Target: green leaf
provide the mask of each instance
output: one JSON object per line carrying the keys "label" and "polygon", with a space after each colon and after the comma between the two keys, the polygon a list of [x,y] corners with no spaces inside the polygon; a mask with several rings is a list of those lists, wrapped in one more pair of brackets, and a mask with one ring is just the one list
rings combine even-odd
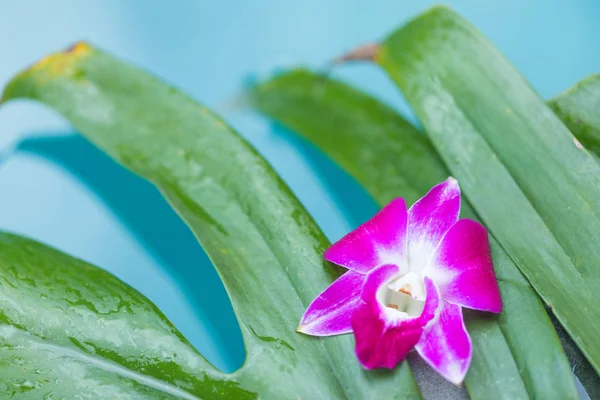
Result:
{"label": "green leaf", "polygon": [[[549,101],[548,105],[552,108],[582,145],[593,152],[597,158],[600,153],[600,75],[591,75]],[[593,368],[584,357],[573,341],[559,324],[555,324],[567,355],[575,373],[585,387],[590,399],[600,398],[600,378]]]}
{"label": "green leaf", "polygon": [[107,272],[33,241],[1,232],[0,237],[0,392],[3,398],[48,399],[52,398],[129,399],[198,399],[200,394],[211,393],[220,398],[250,399],[256,396],[242,388],[229,376],[217,371],[203,359],[151,302],[136,291]]}
{"label": "green leaf", "polygon": [[[26,98],[39,100],[60,112],[84,135],[122,164],[155,184],[179,213],[202,244],[222,278],[241,326],[247,353],[245,366],[227,378],[258,397],[278,399],[289,398],[324,399],[351,398],[421,398],[407,365],[390,372],[364,371],[356,360],[352,335],[346,335],[324,340],[295,333],[295,329],[306,306],[342,271],[323,261],[322,254],[328,243],[314,222],[265,161],[239,136],[208,110],[180,92],[145,73],[83,43],[79,43],[69,50],[45,58],[15,78],[4,91],[3,99]],[[216,382],[212,391],[200,391],[194,394],[207,398],[218,398],[220,382]]]}
{"label": "green leaf", "polygon": [[582,145],[596,154],[600,154],[600,75],[595,74],[588,77],[558,96],[550,100],[549,105],[565,124]]}
{"label": "green leaf", "polygon": [[[301,135],[325,152],[361,183],[382,207],[395,197],[404,197],[410,205],[426,193],[432,186],[446,179],[449,173],[426,137],[393,110],[375,99],[340,82],[322,77],[303,70],[295,70],[278,77],[255,88],[250,95],[251,102],[260,110]],[[496,318],[483,318],[480,312],[467,322],[474,346],[474,357],[466,382],[471,398],[527,398],[527,392],[533,398],[578,398],[568,364],[556,334],[539,298],[494,238],[490,238],[493,256],[504,304],[503,312]],[[463,199],[462,217],[476,218],[468,202]]]}
{"label": "green leaf", "polygon": [[600,329],[600,274],[597,264],[600,257],[600,215],[597,211],[600,205],[600,168],[592,156],[579,145],[570,132],[514,68],[474,27],[447,8],[436,7],[389,36],[382,44],[376,58],[405,95],[449,169],[459,180],[467,198],[503,248],[548,305],[596,370],[600,371],[600,345],[596,337]]}

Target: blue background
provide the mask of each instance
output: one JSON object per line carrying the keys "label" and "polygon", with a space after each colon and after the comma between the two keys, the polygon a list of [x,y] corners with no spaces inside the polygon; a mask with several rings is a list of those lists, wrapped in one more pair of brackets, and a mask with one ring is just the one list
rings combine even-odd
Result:
{"label": "blue background", "polygon": [[[2,85],[15,73],[42,56],[83,39],[139,65],[179,87],[222,114],[271,162],[333,241],[376,210],[372,202],[351,180],[314,150],[296,141],[291,135],[248,110],[232,108],[248,81],[267,78],[274,70],[297,64],[321,67],[328,59],[363,42],[377,40],[412,16],[435,3],[427,1],[290,0],[148,1],[21,0],[3,3],[0,13],[0,81]],[[242,364],[244,354],[239,331],[221,283],[192,235],[151,186],[121,168],[80,138],[62,118],[40,105],[29,102],[12,103],[0,110],[0,228],[36,238],[109,270],[153,300],[194,345],[215,365],[229,372]],[[446,2],[470,20],[494,42],[545,98],[555,95],[588,74],[600,71],[599,26],[600,4],[597,0],[459,0]],[[337,70],[336,74],[377,95],[405,113],[410,113],[394,88],[382,73],[371,66],[350,66]]]}

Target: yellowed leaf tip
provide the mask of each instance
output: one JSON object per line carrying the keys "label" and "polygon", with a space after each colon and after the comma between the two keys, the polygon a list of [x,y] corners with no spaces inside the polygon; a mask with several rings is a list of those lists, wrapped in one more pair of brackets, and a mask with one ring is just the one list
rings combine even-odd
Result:
{"label": "yellowed leaf tip", "polygon": [[75,62],[92,51],[92,47],[83,41],[79,41],[74,44],[65,50],[48,55],[44,57],[25,70],[22,74],[25,74],[43,69],[48,72],[51,76],[57,76],[69,72]]}
{"label": "yellowed leaf tip", "polygon": [[[65,50],[47,55],[36,62],[13,77],[9,83],[5,88],[0,99],[0,104],[9,100],[13,97],[9,88],[23,78],[34,76],[36,80],[45,80],[59,76],[63,76],[68,75],[76,71],[75,65],[85,56],[91,53],[93,49],[90,45],[80,40]],[[42,74],[35,73],[43,70]]]}
{"label": "yellowed leaf tip", "polygon": [[89,53],[92,49],[90,45],[83,41],[79,41],[70,46],[66,51],[65,49],[64,53],[78,54]]}

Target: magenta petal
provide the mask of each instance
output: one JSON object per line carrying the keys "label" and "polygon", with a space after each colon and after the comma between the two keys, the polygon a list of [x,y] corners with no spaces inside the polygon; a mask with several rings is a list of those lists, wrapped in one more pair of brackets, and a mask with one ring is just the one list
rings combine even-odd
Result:
{"label": "magenta petal", "polygon": [[309,305],[302,318],[297,331],[310,335],[317,336],[328,336],[348,333],[352,332],[351,321],[352,316],[355,310],[362,302],[360,298],[361,290],[366,276],[352,271],[348,271],[334,282],[326,289]]}
{"label": "magenta petal", "polygon": [[423,312],[419,317],[404,319],[398,317],[399,313],[382,305],[377,298],[377,292],[399,274],[400,269],[394,265],[384,265],[373,270],[368,274],[364,284],[362,297],[364,302],[362,306],[356,310],[352,319],[352,324],[356,342],[356,354],[361,364],[367,369],[380,368],[392,369],[401,361],[420,339],[425,324],[435,316],[435,312],[441,300],[433,282],[426,277],[425,284],[427,298]]}
{"label": "magenta petal", "polygon": [[415,348],[423,359],[435,370],[446,379],[454,384],[459,385],[463,381],[469,367],[472,356],[472,351],[471,340],[466,330],[460,306],[452,304],[446,302],[442,302],[442,309],[440,310],[438,319],[433,321],[425,328],[421,337]]}
{"label": "magenta petal", "polygon": [[425,273],[434,279],[444,300],[469,308],[498,313],[502,307],[502,302],[491,258],[487,231],[482,225],[472,220],[462,219],[455,223],[441,241],[431,264],[427,269]]}
{"label": "magenta petal", "polygon": [[418,271],[424,268],[429,262],[439,242],[443,236],[458,219],[460,208],[460,189],[457,182],[454,178],[449,178],[445,181],[435,186],[422,198],[413,205],[408,212],[408,254],[411,270]]}
{"label": "magenta petal", "polygon": [[399,198],[394,200],[381,210],[371,219],[354,230],[332,245],[324,254],[324,258],[329,261],[364,274],[368,273],[371,269],[383,263],[392,263],[402,267],[406,267],[406,246],[407,214],[406,205],[403,199]]}

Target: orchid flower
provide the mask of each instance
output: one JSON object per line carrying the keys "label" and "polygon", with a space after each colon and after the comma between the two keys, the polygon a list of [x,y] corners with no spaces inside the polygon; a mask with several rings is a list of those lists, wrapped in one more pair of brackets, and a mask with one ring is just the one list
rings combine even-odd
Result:
{"label": "orchid flower", "polygon": [[450,382],[459,385],[464,379],[471,361],[472,351],[471,340],[466,330],[461,307],[497,313],[501,312],[502,302],[492,263],[487,230],[477,222],[466,219],[459,220],[460,192],[458,182],[451,177],[433,188],[407,211],[405,201],[400,198],[393,200],[372,218],[331,246],[325,253],[324,259],[349,269],[310,304],[301,320],[298,331],[309,335],[328,336],[354,332],[358,361],[366,368],[394,368],[413,347],[429,365]]}

